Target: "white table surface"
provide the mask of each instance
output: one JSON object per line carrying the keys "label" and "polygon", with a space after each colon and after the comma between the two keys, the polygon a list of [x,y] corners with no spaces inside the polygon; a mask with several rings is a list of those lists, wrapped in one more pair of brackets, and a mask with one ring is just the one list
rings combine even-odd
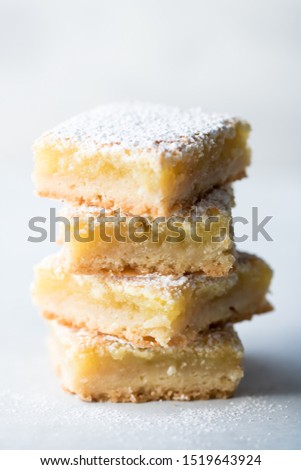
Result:
{"label": "white table surface", "polygon": [[[251,206],[258,205],[262,214],[274,216],[269,228],[274,242],[247,242],[240,248],[256,252],[265,257],[275,269],[271,298],[276,307],[275,312],[237,326],[246,351],[245,376],[235,397],[229,400],[135,404],[86,403],[63,392],[50,366],[45,344],[46,327],[31,304],[29,291],[33,264],[56,247],[49,243],[31,244],[26,241],[28,235],[27,222],[32,215],[47,215],[51,202],[33,197],[30,178],[24,183],[24,173],[18,176],[26,186],[18,213],[9,210],[7,206],[3,208],[9,227],[18,222],[19,230],[10,232],[9,238],[2,232],[4,251],[1,274],[1,336],[0,372],[1,376],[0,399],[0,447],[8,449],[78,449],[246,449],[301,448],[301,355],[299,286],[298,277],[300,262],[298,234],[300,230],[300,211],[296,203],[301,200],[298,175],[276,173],[271,176],[255,169],[249,179],[235,184],[238,203],[236,214],[249,216]],[[6,184],[13,204],[17,208],[18,197],[14,185]],[[288,179],[286,201],[278,190],[282,178]],[[287,228],[292,226],[293,219],[295,229],[287,245]],[[294,200],[296,204],[285,204],[289,200]]]}

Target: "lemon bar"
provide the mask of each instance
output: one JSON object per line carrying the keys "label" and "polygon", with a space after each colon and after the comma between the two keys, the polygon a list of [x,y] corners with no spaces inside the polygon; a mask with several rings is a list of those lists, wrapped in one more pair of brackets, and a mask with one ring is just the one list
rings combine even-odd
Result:
{"label": "lemon bar", "polygon": [[221,114],[208,114],[197,108],[182,110],[175,107],[138,103],[129,104],[124,103],[101,106],[89,112],[83,113],[59,125],[52,130],[43,134],[34,144],[35,171],[33,176],[38,196],[42,196],[104,207],[113,207],[134,214],[149,214],[155,216],[168,216],[180,207],[189,207],[211,188],[243,177],[250,160],[250,152],[247,142],[250,127],[248,123],[238,118]]}
{"label": "lemon bar", "polygon": [[233,203],[233,195],[231,189],[215,189],[206,197],[188,211],[179,211],[172,217],[160,221],[149,216],[141,217],[132,217],[128,215],[118,214],[111,210],[101,211],[95,207],[71,206],[64,210],[62,214],[69,222],[64,233],[66,262],[70,271],[79,274],[96,274],[102,269],[118,272],[130,269],[140,273],[158,272],[164,274],[181,274],[187,272],[200,272],[213,276],[221,276],[227,274],[235,262],[234,245],[232,240],[231,207]]}
{"label": "lemon bar", "polygon": [[46,318],[55,319],[62,323],[124,338],[138,345],[140,344],[156,342],[164,346],[171,343],[176,344],[186,340],[197,332],[207,329],[211,324],[239,321],[250,318],[253,314],[268,311],[270,307],[265,297],[271,278],[271,269],[260,259],[252,255],[240,254],[235,270],[225,277],[208,277],[197,274],[190,274],[179,276],[153,274],[141,275],[122,274],[116,275],[105,272],[95,275],[81,275],[71,274],[65,269],[61,257],[56,255],[46,258],[36,269],[33,291],[33,298]]}
{"label": "lemon bar", "polygon": [[110,336],[91,334],[84,329],[76,329],[63,326],[52,320],[50,324],[51,335],[50,344],[52,357],[56,370],[60,376],[63,388],[88,401],[139,402],[158,400],[182,400],[220,398],[227,398],[233,394],[243,375],[242,365],[243,350],[240,340],[231,326],[213,330],[199,336],[182,347],[176,346],[163,347],[157,346],[148,349],[136,347],[129,343]]}

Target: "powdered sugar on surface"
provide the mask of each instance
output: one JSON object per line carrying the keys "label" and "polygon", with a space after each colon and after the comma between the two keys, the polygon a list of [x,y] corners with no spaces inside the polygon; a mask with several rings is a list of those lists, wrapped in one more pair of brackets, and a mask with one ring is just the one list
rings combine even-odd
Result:
{"label": "powdered sugar on surface", "polygon": [[[31,436],[31,445],[43,448],[70,448],[70,444],[75,448],[95,449],[128,448],[228,448],[230,434],[233,448],[267,448],[274,432],[273,426],[264,434],[255,431],[262,426],[266,426],[268,422],[273,423],[281,418],[282,426],[290,425],[292,417],[290,400],[274,403],[268,398],[261,396],[255,397],[249,396],[226,400],[184,403],[174,402],[164,402],[140,404],[85,403],[58,390],[53,396],[44,392],[41,396],[39,390],[33,388],[32,395],[24,399],[24,394],[12,394],[5,390],[0,393],[0,406],[3,399],[10,403],[9,418],[17,429],[24,429],[27,422],[31,423],[32,429],[36,428],[36,433]],[[3,418],[7,419],[8,409],[1,410]],[[24,435],[22,445],[26,445],[26,435]],[[5,441],[10,437],[9,432]]]}
{"label": "powdered sugar on surface", "polygon": [[166,154],[198,147],[202,148],[204,140],[215,139],[219,134],[232,139],[235,135],[235,127],[239,119],[228,115],[204,113],[201,108],[194,108],[183,110],[176,107],[144,103],[117,103],[113,104],[100,106],[92,110],[78,115],[62,123],[50,131],[45,133],[35,142],[37,148],[45,143],[60,148],[72,147],[77,149],[86,156],[101,150],[119,148],[141,152],[148,150]]}
{"label": "powdered sugar on surface", "polygon": [[[0,357],[1,374],[0,401],[0,444],[2,448],[40,449],[250,449],[301,448],[301,399],[300,364],[295,360],[300,349],[295,337],[291,339],[291,349],[272,350],[271,342],[278,341],[274,336],[266,348],[268,338],[265,330],[261,336],[252,334],[246,348],[245,376],[233,399],[189,402],[164,402],[136,404],[86,403],[60,389],[58,380],[50,366],[46,347],[39,339],[46,333],[40,331],[35,340],[28,342],[25,335],[15,333],[16,341],[7,340],[4,344],[8,354]],[[246,332],[252,328],[247,324]]]}

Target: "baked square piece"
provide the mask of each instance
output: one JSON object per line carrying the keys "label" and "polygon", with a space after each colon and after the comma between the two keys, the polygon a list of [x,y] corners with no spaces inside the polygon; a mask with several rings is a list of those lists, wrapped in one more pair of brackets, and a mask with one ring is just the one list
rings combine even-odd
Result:
{"label": "baked square piece", "polygon": [[247,145],[247,140],[250,129],[249,124],[238,118],[220,114],[206,114],[199,108],[193,108],[185,111],[174,107],[138,103],[105,105],[70,119],[40,137],[34,144],[34,155],[35,163],[34,178],[37,194],[41,196],[102,207],[113,207],[135,215],[148,214],[155,216],[167,216],[182,207],[189,207],[210,189],[245,176],[245,170],[250,160],[250,151]]}
{"label": "baked square piece", "polygon": [[234,322],[251,318],[253,314],[271,310],[265,297],[271,280],[271,271],[264,261],[252,255],[240,254],[234,271],[223,277],[208,277],[197,274],[190,274],[179,276],[153,274],[143,275],[120,274],[116,275],[105,272],[95,275],[81,275],[71,274],[65,269],[62,256],[49,256],[36,269],[33,291],[34,300],[46,318],[55,319],[64,324],[80,327],[123,338],[137,345],[151,346],[154,341],[164,346],[184,342],[190,337],[216,323]]}
{"label": "baked square piece", "polygon": [[62,239],[67,240],[64,245],[67,267],[71,272],[79,274],[95,274],[104,269],[116,272],[131,269],[138,273],[158,272],[164,274],[180,274],[188,272],[200,272],[213,276],[221,276],[227,274],[234,264],[235,258],[232,237],[231,210],[233,203],[233,196],[231,188],[213,190],[203,199],[189,210],[180,210],[172,216],[161,221],[150,216],[138,217],[122,214],[116,214],[113,210],[101,211],[97,207],[69,206],[61,214],[67,218],[66,230],[62,234]]}
{"label": "baked square piece", "polygon": [[72,329],[50,321],[51,337],[50,345],[53,361],[61,380],[63,388],[88,401],[139,402],[158,400],[184,400],[218,398],[227,398],[233,394],[243,375],[242,365],[243,349],[239,339],[231,326],[213,330],[199,336],[182,347],[172,346],[165,348],[158,346],[146,349],[136,347],[127,342],[103,335],[92,334],[83,329]]}

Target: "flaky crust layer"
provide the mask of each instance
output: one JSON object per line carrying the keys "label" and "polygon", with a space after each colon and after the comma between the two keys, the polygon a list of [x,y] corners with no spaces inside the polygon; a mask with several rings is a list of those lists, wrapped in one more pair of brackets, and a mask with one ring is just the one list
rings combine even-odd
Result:
{"label": "flaky crust layer", "polygon": [[[188,390],[185,394],[180,390],[165,390],[158,388],[149,393],[146,393],[142,390],[139,392],[127,394],[121,394],[117,392],[110,394],[99,394],[91,395],[79,394],[71,391],[62,384],[63,390],[77,396],[84,401],[91,402],[102,402],[125,403],[129,402],[134,403],[143,403],[153,401],[188,401],[231,398],[234,394],[235,390],[237,386],[237,382],[229,382],[228,387],[221,383],[221,389],[205,390]],[[237,378],[239,382],[241,377]],[[59,376],[59,371],[57,371]]]}
{"label": "flaky crust layer", "polygon": [[[158,272],[163,275],[176,275],[188,273],[188,271],[180,267],[180,262],[171,266],[164,262],[164,259],[160,264],[160,270],[153,267],[150,268],[146,263],[144,265],[132,264],[131,265],[124,263],[122,269],[119,264],[118,270],[113,262],[100,260],[95,262],[91,265],[85,264],[80,265],[69,260],[68,261],[68,271],[73,274],[84,275],[94,275],[104,270],[114,273],[126,272],[131,269],[133,273],[140,274],[150,274]],[[220,255],[218,262],[216,261],[206,264],[201,264],[201,270],[200,267],[190,270],[189,273],[193,273],[196,272],[213,277],[221,277],[227,275],[233,266],[235,261],[234,251],[232,254],[228,249]]]}
{"label": "flaky crust layer", "polygon": [[[254,315],[259,315],[270,312],[274,309],[269,302],[265,300],[259,311],[255,312],[254,311],[246,312],[243,314],[236,312],[234,308],[232,310],[232,315],[224,320],[226,321],[219,321],[211,324],[201,331],[205,333],[215,326],[221,326],[251,320]],[[166,346],[185,346],[190,341],[194,339],[200,332],[186,328],[186,331],[181,334],[176,334]],[[82,328],[88,330],[86,323],[73,323],[72,321],[68,321],[59,315],[52,312],[44,311],[43,310],[42,315],[46,320],[54,320],[59,324],[71,328]],[[152,338],[146,339],[142,338],[138,341],[131,340],[131,342],[134,346],[146,348],[151,348],[160,344]],[[127,341],[126,337],[119,335],[118,338]],[[96,330],[91,330],[94,334],[99,332]]]}
{"label": "flaky crust layer", "polygon": [[[160,216],[170,216],[174,213],[183,210],[187,210],[197,201],[200,196],[204,197],[211,190],[207,190],[204,194],[199,194],[182,204],[177,203],[165,213],[163,212],[161,207],[156,207],[145,204],[141,199],[140,203],[138,199],[134,206],[129,204],[126,200],[122,200],[122,207],[112,199],[104,198],[99,194],[94,194],[92,197],[79,195],[75,193],[75,188],[69,189],[68,185],[64,179],[57,185],[54,180],[51,185],[51,189],[36,189],[36,195],[45,198],[56,199],[76,205],[95,206],[102,208],[117,210],[121,208],[123,212],[135,215],[146,215],[151,214],[155,217]],[[245,170],[240,170],[238,173],[234,174],[223,180],[222,185],[226,185],[238,180],[245,178],[247,175]],[[76,191],[80,193],[80,185]],[[54,189],[56,185],[58,189]]]}

